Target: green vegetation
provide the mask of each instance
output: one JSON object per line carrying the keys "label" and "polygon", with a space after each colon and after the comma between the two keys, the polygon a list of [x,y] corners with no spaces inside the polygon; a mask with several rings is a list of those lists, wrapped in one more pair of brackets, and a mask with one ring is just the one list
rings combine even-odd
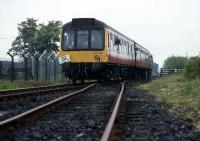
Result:
{"label": "green vegetation", "polygon": [[200,57],[197,56],[188,58],[179,56],[171,56],[173,57],[169,57],[164,61],[164,65],[163,68],[170,69],[184,69],[185,71],[185,77],[191,79],[200,78]]}
{"label": "green vegetation", "polygon": [[186,77],[189,78],[199,78],[200,80],[200,57],[191,57],[188,61],[186,65],[185,74]]}
{"label": "green vegetation", "polygon": [[182,75],[172,75],[160,79],[154,80],[151,82],[147,84],[140,85],[139,87],[144,89],[150,91],[150,94],[156,97],[158,101],[159,101],[168,107],[170,112],[179,117],[184,119],[191,120],[193,124],[194,127],[199,134],[200,132],[200,79],[195,79],[191,80],[187,79]]}
{"label": "green vegetation", "polygon": [[5,80],[0,80],[0,90],[13,89],[20,88],[33,87],[44,86],[52,84],[50,83],[43,82],[37,81],[25,81],[27,82],[23,81],[15,81],[12,83],[11,81]]}
{"label": "green vegetation", "polygon": [[18,23],[18,35],[12,44],[12,48],[8,51],[11,52],[15,55],[20,55],[18,56],[24,55],[28,55],[35,56],[36,54],[40,55],[45,51],[50,54],[52,52],[56,52],[58,51],[58,47],[57,42],[61,41],[60,40],[59,36],[61,27],[62,25],[61,21],[49,21],[47,25],[41,24],[37,24],[37,20],[32,18],[27,18],[26,21],[22,21],[19,25]]}
{"label": "green vegetation", "polygon": [[163,68],[168,69],[181,69],[185,68],[188,58],[187,57],[177,56],[170,56],[172,57],[168,57],[164,62],[164,64]]}

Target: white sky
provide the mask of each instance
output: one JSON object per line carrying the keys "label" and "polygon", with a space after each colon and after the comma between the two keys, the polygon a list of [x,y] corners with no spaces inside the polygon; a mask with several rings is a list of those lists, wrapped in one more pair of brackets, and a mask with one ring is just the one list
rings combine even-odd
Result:
{"label": "white sky", "polygon": [[17,35],[17,24],[26,19],[31,17],[37,19],[41,22],[45,23],[50,20],[60,20],[64,23],[69,22],[72,18],[85,17],[91,17],[102,21],[124,34],[133,39],[146,48],[153,54],[155,62],[156,62],[162,65],[164,60],[169,56],[174,55],[179,55],[186,56],[187,52],[189,56],[198,55],[200,50],[200,0],[111,0],[39,0],[0,0],[0,58],[10,58],[5,54],[11,46],[11,43]]}

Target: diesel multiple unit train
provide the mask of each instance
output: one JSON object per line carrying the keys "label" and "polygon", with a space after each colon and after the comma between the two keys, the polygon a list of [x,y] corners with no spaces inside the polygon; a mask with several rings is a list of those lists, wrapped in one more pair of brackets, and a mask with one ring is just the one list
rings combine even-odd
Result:
{"label": "diesel multiple unit train", "polygon": [[74,81],[79,80],[84,81],[84,79],[102,79],[135,78],[150,78],[152,69],[153,58],[151,53],[146,49],[133,40],[122,34],[116,30],[104,23],[100,21],[93,18],[77,18],[66,24],[62,27],[61,36],[61,48],[59,51],[59,61],[63,66],[63,70],[66,76]]}

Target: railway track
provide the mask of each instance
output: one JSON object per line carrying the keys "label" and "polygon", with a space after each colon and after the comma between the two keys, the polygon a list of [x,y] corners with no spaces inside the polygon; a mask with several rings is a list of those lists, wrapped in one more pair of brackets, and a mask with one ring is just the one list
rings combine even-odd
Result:
{"label": "railway track", "polygon": [[133,86],[128,84],[129,85],[121,84],[94,84],[71,94],[59,98],[26,112],[11,119],[0,122],[0,133],[0,137],[2,141],[17,140],[57,140],[61,141],[66,140],[85,140],[89,141],[98,140],[104,141],[113,140],[124,140],[129,141],[133,140],[140,141],[148,141],[179,140],[196,141],[199,139],[192,129],[192,125],[174,117],[168,113],[156,102],[154,98],[148,95],[147,92],[133,88]]}
{"label": "railway track", "polygon": [[12,89],[4,90],[0,90],[0,95],[4,95],[15,94],[22,93],[31,92],[35,92],[43,90],[47,90],[57,88],[65,88],[67,86],[73,86],[70,84],[60,84],[58,85],[52,85],[48,86],[34,87],[24,88]]}
{"label": "railway track", "polygon": [[1,95],[0,98],[0,113],[1,113],[0,117],[0,121],[1,121],[19,114],[24,112],[28,110],[38,106],[55,99],[68,94],[77,89],[80,89],[85,86],[89,85],[89,83],[86,84],[73,86],[71,85],[63,85],[61,88],[59,84],[57,88],[56,86],[58,85],[49,88],[45,88],[45,90],[41,89],[40,91],[38,88],[36,92],[34,88],[33,91],[19,93],[19,91],[17,94]]}
{"label": "railway track", "polygon": [[137,89],[132,86],[126,86],[126,91],[122,96],[118,98],[118,102],[115,106],[111,116],[101,138],[101,141],[106,141],[110,140],[121,141],[121,140],[128,141],[133,141],[131,140],[138,141],[200,141],[200,136],[192,130],[192,125],[186,121],[173,116],[166,109],[144,90]]}
{"label": "railway track", "polygon": [[13,117],[7,119],[0,122],[0,129],[1,131],[5,129],[9,129],[7,128],[12,127],[16,125],[14,124],[20,122],[24,120],[28,117],[30,117],[44,111],[46,111],[60,104],[62,104],[62,102],[80,94],[84,92],[88,89],[95,85],[96,84],[92,84],[88,86],[86,86],[86,87],[71,93],[61,97],[55,99],[46,103],[36,107],[24,112],[17,115]]}
{"label": "railway track", "polygon": [[0,90],[0,99],[8,98],[17,97],[21,96],[35,94],[44,92],[43,93],[50,91],[54,91],[68,88],[76,87],[84,85],[88,85],[96,82],[88,82],[83,84],[81,83],[77,83],[76,85],[72,84],[67,84],[51,85],[47,86],[35,87],[24,88],[14,89],[4,90]]}
{"label": "railway track", "polygon": [[[110,113],[111,108],[114,104],[117,96],[120,90],[119,84],[114,84],[110,86],[102,86],[98,84],[96,87],[90,90],[86,93],[82,95],[76,96],[81,93],[78,92],[74,93],[71,100],[67,100],[69,95],[65,96],[65,100],[61,97],[63,99],[61,103],[62,106],[55,107],[52,101],[48,103],[21,114],[11,119],[0,122],[0,128],[2,133],[3,133],[0,137],[1,139],[12,140],[13,138],[21,140],[26,140],[27,138],[33,140],[48,140],[52,138],[55,138],[59,140],[69,140],[78,139],[95,140],[99,138],[101,132],[105,125],[104,123],[108,120],[108,116]],[[44,115],[30,121],[32,115],[36,115],[37,109],[47,110],[48,111],[46,105],[56,108],[45,114],[37,114],[40,115]],[[14,123],[18,123],[23,120],[29,118],[29,122],[18,128],[14,127]],[[87,89],[91,87],[95,85],[90,85]],[[10,133],[10,129],[15,130]],[[59,101],[57,99],[53,101]],[[84,92],[85,90],[80,92]]]}

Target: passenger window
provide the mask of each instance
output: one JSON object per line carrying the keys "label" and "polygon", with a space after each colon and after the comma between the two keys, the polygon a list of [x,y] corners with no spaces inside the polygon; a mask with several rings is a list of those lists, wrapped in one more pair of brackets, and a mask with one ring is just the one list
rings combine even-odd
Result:
{"label": "passenger window", "polygon": [[136,56],[135,55],[134,49],[134,45],[132,45],[132,57]]}
{"label": "passenger window", "polygon": [[139,59],[141,58],[140,50],[138,48],[137,54],[136,58],[137,56],[137,59]]}
{"label": "passenger window", "polygon": [[129,47],[130,51],[130,55],[128,56],[132,56],[132,46]]}
{"label": "passenger window", "polygon": [[122,47],[123,46],[119,45],[119,53],[122,54]]}
{"label": "passenger window", "polygon": [[109,38],[110,36],[110,47],[112,51],[115,51],[113,43],[113,34],[111,32]]}
{"label": "passenger window", "polygon": [[127,56],[128,52],[128,41],[126,44],[126,53],[125,53]]}
{"label": "passenger window", "polygon": [[113,35],[114,34],[110,33],[110,40],[113,40]]}

